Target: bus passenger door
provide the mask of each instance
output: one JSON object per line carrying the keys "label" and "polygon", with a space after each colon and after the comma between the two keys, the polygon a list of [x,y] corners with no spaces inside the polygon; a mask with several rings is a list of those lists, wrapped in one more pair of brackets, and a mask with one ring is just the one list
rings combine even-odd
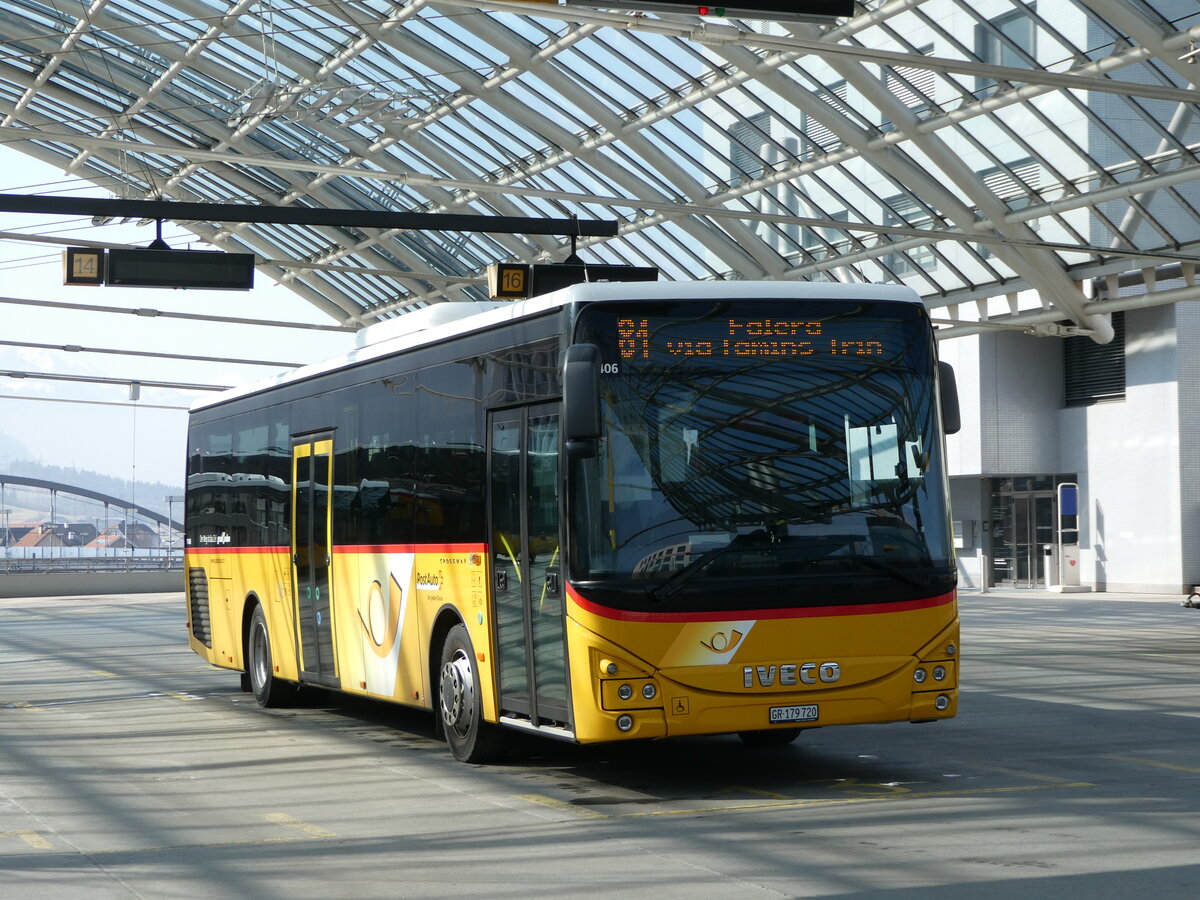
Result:
{"label": "bus passenger door", "polygon": [[299,668],[302,681],[335,687],[339,686],[334,658],[331,613],[330,571],[332,550],[331,533],[331,499],[333,443],[330,434],[293,439],[292,456],[292,553],[295,594]]}
{"label": "bus passenger door", "polygon": [[555,403],[489,414],[489,497],[491,574],[495,613],[500,707],[502,715],[516,715],[536,725],[571,727],[563,613],[564,603],[559,531],[560,527],[558,485],[559,409]]}

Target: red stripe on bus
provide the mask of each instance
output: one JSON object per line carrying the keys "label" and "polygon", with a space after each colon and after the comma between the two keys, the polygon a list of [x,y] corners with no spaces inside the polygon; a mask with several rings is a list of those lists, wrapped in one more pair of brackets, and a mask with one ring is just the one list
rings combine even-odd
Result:
{"label": "red stripe on bus", "polygon": [[391,544],[369,545],[335,545],[334,553],[382,554],[391,553],[473,553],[486,554],[488,545],[481,543],[477,544],[457,543],[435,544]]}
{"label": "red stripe on bus", "polygon": [[213,546],[187,547],[184,554],[192,555],[241,554],[290,554],[290,547],[284,546],[250,547]]}
{"label": "red stripe on bus", "polygon": [[[487,553],[487,544],[448,543],[446,544],[396,544],[374,545],[335,545],[332,550],[338,554],[378,554],[411,552],[416,553]],[[195,555],[272,553],[287,554],[292,550],[289,546],[242,547],[221,546],[187,547],[185,553]]]}
{"label": "red stripe on bus", "polygon": [[579,596],[577,592],[568,587],[568,593],[571,599],[587,612],[609,619],[630,622],[695,622],[726,621],[734,619],[752,619],[757,620],[868,615],[902,612],[939,607],[955,603],[956,592],[916,600],[831,606],[770,609],[725,610],[708,612],[647,612],[619,610],[598,605]]}

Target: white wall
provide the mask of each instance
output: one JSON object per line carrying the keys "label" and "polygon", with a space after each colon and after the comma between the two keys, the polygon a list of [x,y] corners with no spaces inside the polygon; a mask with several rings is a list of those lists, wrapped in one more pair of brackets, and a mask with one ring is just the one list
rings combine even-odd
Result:
{"label": "white wall", "polygon": [[[1081,580],[1102,590],[1176,593],[1200,581],[1200,368],[1200,361],[1177,353],[1175,306],[1126,312],[1126,399],[1073,408],[1064,408],[1062,346],[1058,340],[1011,333],[989,334],[941,343],[941,357],[957,367],[964,432],[946,439],[956,519],[978,510],[982,521],[988,501],[988,478],[1003,476],[1077,472],[1081,491]],[[1180,310],[1181,324],[1194,338],[1188,345],[1200,346],[1200,311]],[[966,557],[959,562],[965,583],[972,587],[979,567]],[[1186,440],[1181,462],[1181,428]]]}
{"label": "white wall", "polygon": [[1081,560],[1084,581],[1112,591],[1180,591],[1182,584],[1178,399],[1173,311],[1171,307],[1126,312],[1126,400],[1062,411],[1063,466],[1079,472],[1081,489]]}

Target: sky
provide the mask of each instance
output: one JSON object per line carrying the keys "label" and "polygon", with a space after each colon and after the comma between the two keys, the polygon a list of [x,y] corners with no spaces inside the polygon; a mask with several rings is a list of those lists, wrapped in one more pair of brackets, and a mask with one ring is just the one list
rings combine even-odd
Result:
{"label": "sky", "polygon": [[[179,360],[11,346],[22,343],[305,363],[332,357],[348,349],[354,338],[348,334],[144,317],[122,314],[44,308],[0,301],[0,473],[6,473],[12,460],[23,455],[45,464],[94,471],[129,481],[184,486],[187,409],[155,409],[160,406],[185,407],[214,393],[142,386],[139,401],[131,404],[129,385],[104,385],[10,377],[9,372],[64,374],[236,386],[270,377],[282,370],[263,366]],[[145,246],[155,239],[155,225],[117,224],[96,228],[89,217],[54,217],[0,212],[0,300],[35,300],[324,324],[336,324],[300,297],[257,272],[255,289],[243,292],[63,286],[62,246],[6,239],[2,233],[34,234]],[[112,194],[0,143],[0,193],[32,193],[59,196],[108,197]],[[163,236],[172,249],[214,249],[177,226],[165,223]],[[84,404],[78,401],[123,404],[117,406]]]}

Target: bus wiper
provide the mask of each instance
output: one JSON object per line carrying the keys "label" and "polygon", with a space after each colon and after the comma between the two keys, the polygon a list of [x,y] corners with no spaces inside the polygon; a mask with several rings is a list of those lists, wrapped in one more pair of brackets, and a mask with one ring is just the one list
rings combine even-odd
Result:
{"label": "bus wiper", "polygon": [[829,559],[848,559],[863,563],[870,568],[887,573],[896,579],[919,589],[923,590],[929,587],[929,583],[924,583],[896,566],[872,556],[858,555],[831,557]]}
{"label": "bus wiper", "polygon": [[673,596],[710,564],[718,558],[734,551],[742,551],[747,549],[746,544],[762,544],[769,545],[769,539],[759,535],[737,535],[728,544],[707,551],[687,565],[667,578],[662,584],[648,590],[649,598],[655,602],[662,602]]}

